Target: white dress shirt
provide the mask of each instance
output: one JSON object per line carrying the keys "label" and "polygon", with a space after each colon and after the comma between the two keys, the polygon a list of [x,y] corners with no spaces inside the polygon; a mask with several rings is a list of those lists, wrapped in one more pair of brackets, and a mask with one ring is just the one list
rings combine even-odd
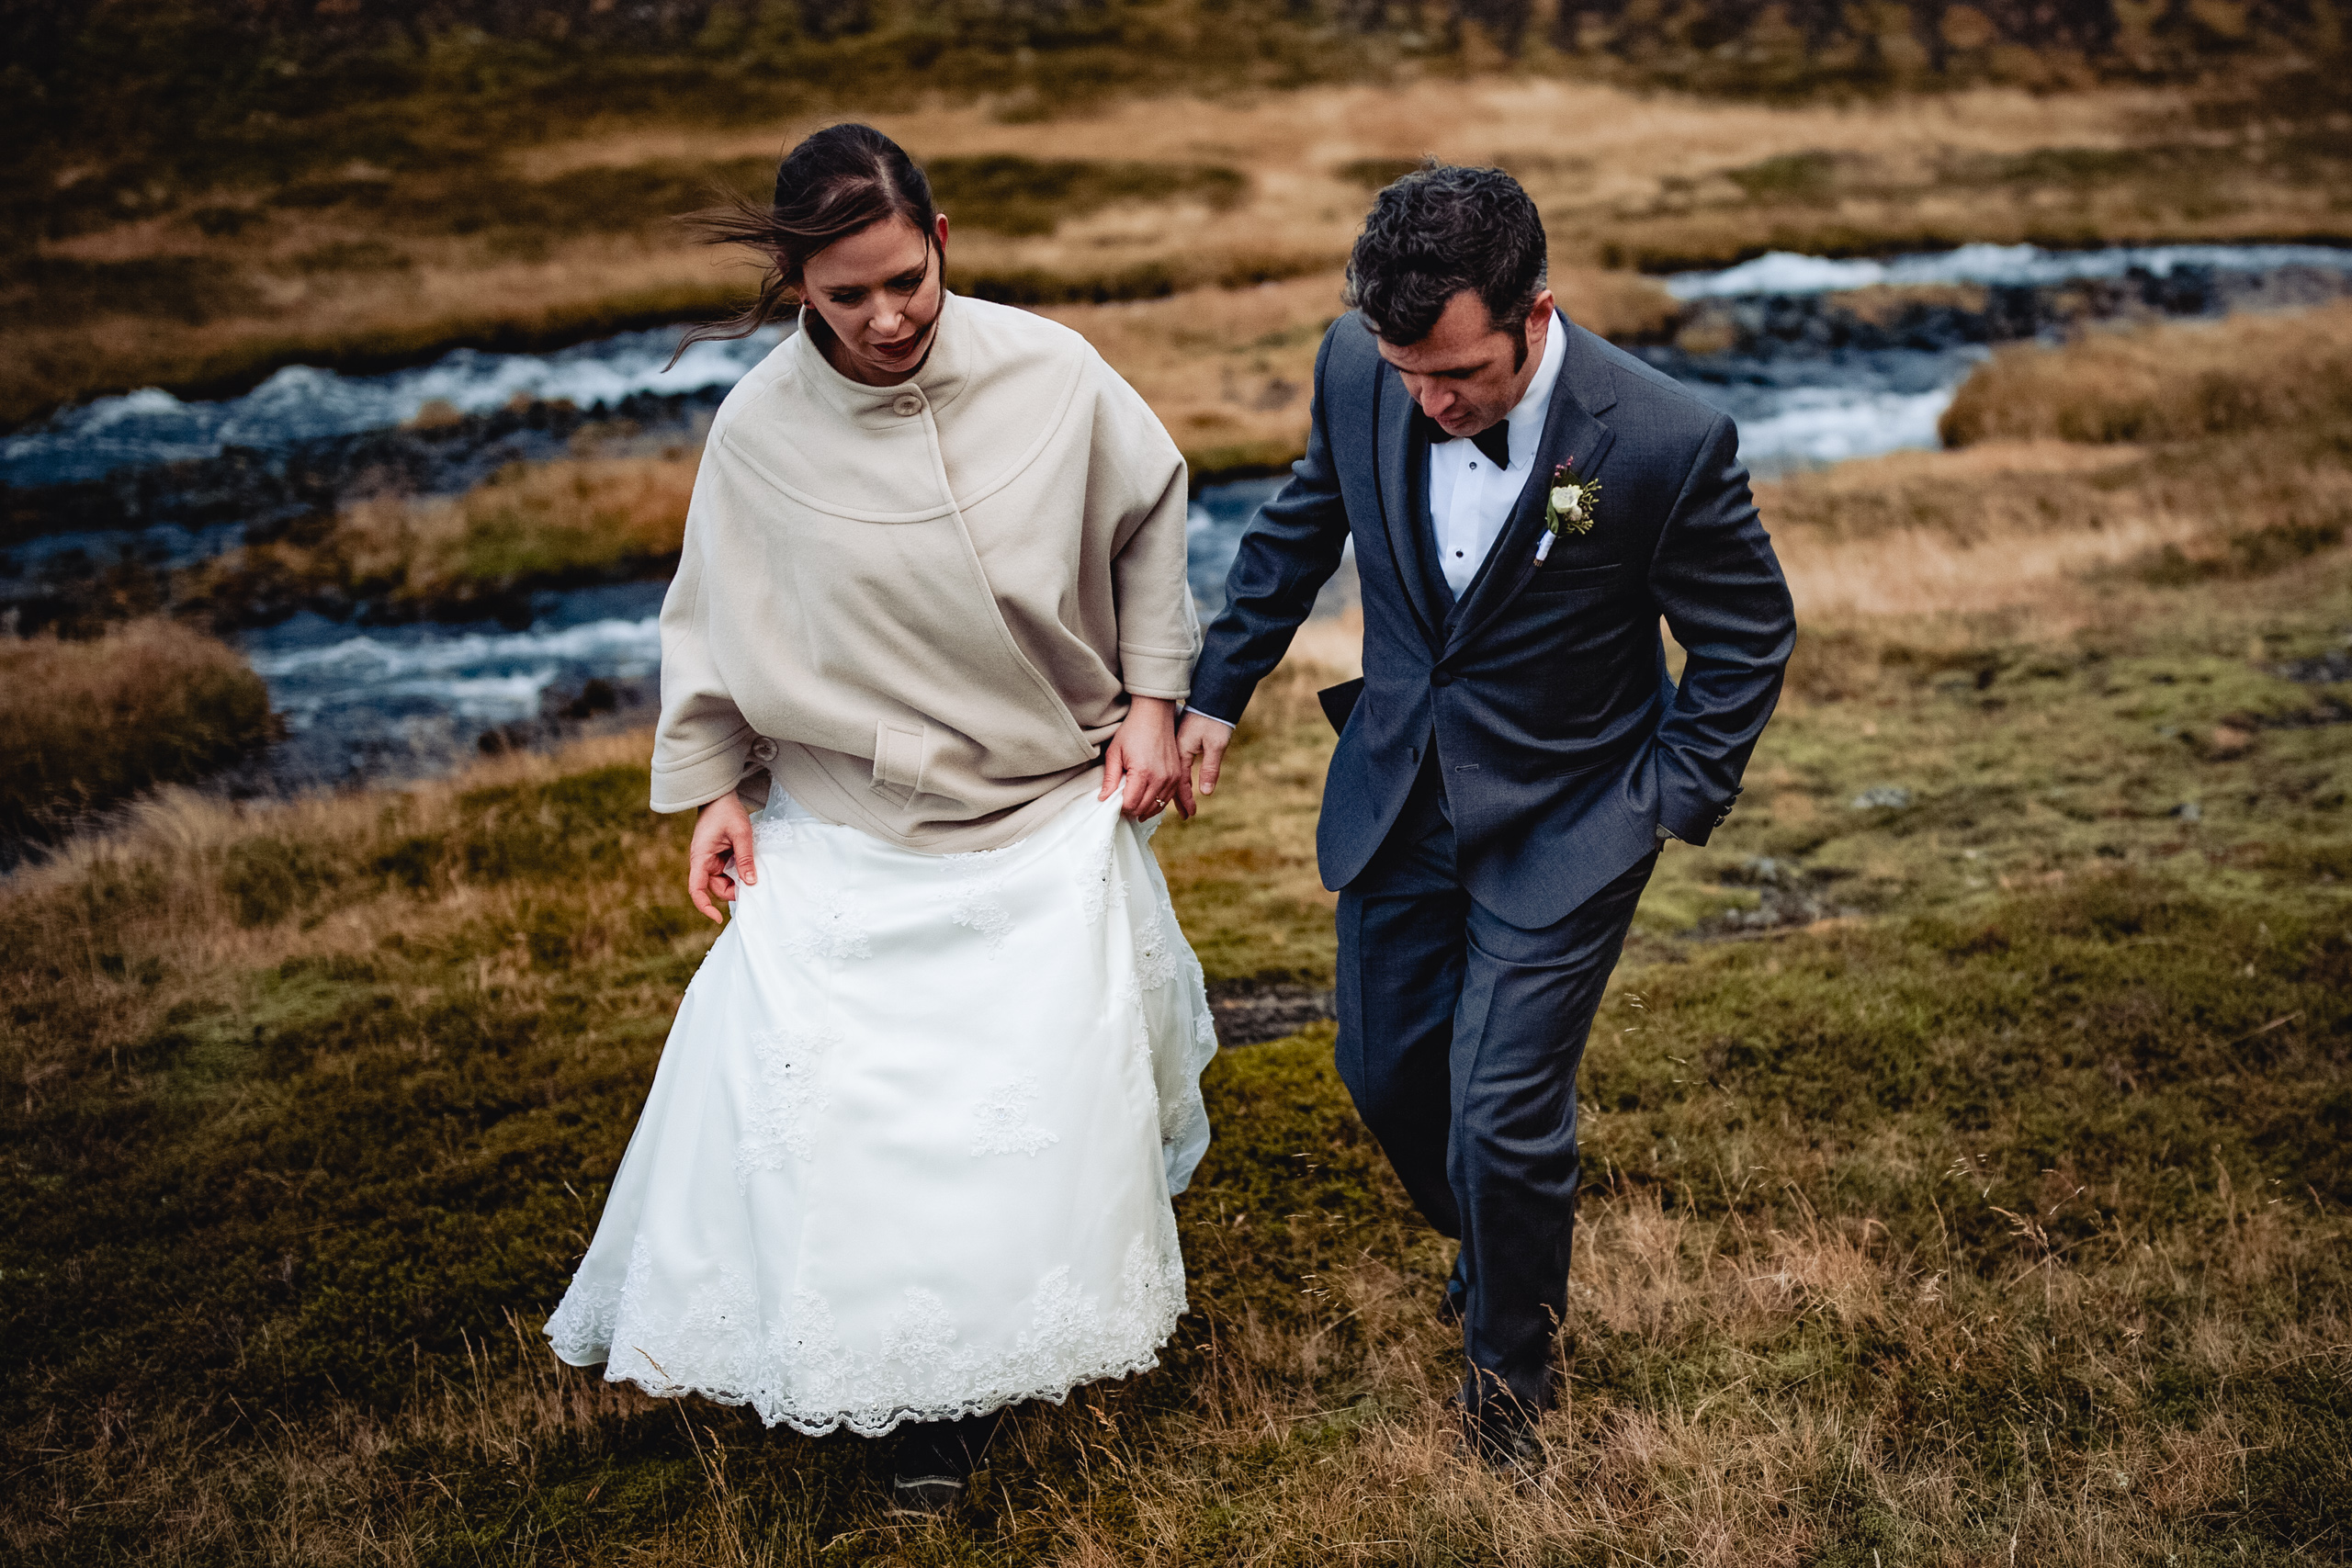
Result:
{"label": "white dress shirt", "polygon": [[[1425,486],[1443,573],[1456,597],[1465,591],[1498,539],[1537,458],[1550,399],[1565,357],[1567,333],[1564,321],[1555,311],[1538,366],[1523,395],[1506,416],[1510,466],[1499,469],[1468,437],[1430,444]],[[1202,714],[1229,728],[1236,722],[1220,715]]]}
{"label": "white dress shirt", "polygon": [[1538,367],[1522,397],[1506,416],[1510,466],[1501,469],[1467,437],[1430,445],[1426,489],[1442,571],[1457,598],[1466,591],[1500,535],[1535,463],[1551,396],[1565,355],[1566,331],[1555,312]]}

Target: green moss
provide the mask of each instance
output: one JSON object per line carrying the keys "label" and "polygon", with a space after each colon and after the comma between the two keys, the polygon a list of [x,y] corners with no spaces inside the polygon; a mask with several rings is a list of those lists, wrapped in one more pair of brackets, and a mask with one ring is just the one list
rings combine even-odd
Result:
{"label": "green moss", "polygon": [[1288,472],[1293,463],[1304,456],[1304,446],[1288,440],[1265,440],[1190,449],[1185,452],[1190,483],[1196,491],[1200,487],[1250,478],[1267,477]]}
{"label": "green moss", "polygon": [[1754,200],[1784,202],[1798,205],[1826,206],[1835,205],[1838,156],[1823,152],[1803,152],[1779,155],[1727,172],[1726,177]]}
{"label": "green moss", "polygon": [[[2318,558],[2301,573],[2180,591],[2177,618],[2030,648],[1996,637],[1960,649],[1823,635],[1714,843],[1668,850],[1588,1049],[1580,1088],[1587,1203],[1570,1309],[1569,1489],[1671,1524],[1689,1497],[1770,1498],[1733,1522],[1824,1562],[2003,1559],[2013,1536],[2055,1557],[2068,1518],[2143,1557],[2278,1562],[2352,1549],[2340,1324],[2352,1298],[2352,832],[2343,781],[2352,724],[2278,724],[2324,696],[2270,671],[2335,644],[2352,609],[2343,565]],[[902,1529],[879,1511],[888,1447],[763,1432],[741,1410],[611,1400],[547,1359],[535,1333],[587,1238],[707,931],[674,891],[686,824],[645,813],[641,767],[581,767],[421,804],[259,822],[218,850],[91,857],[70,883],[0,900],[23,1090],[0,1104],[11,1160],[0,1163],[0,1436],[48,1484],[6,1517],[53,1562],[186,1551],[181,1494],[202,1480],[227,1562],[261,1556],[307,1506],[254,1409],[337,1467],[336,1519],[435,1561],[646,1555],[1012,1563],[1071,1555],[1316,1563],[1332,1550],[1299,1521],[1342,1495],[1409,1562],[1493,1562],[1514,1551],[1514,1517],[1408,1460],[1442,1419],[1455,1351],[1430,1312],[1452,1249],[1415,1216],[1331,1067],[1331,1028],[1219,1055],[1204,1082],[1216,1137],[1178,1211],[1193,1309],[1157,1371],[1018,1416],[971,1510],[938,1530]],[[1190,935],[1214,974],[1329,976],[1329,923],[1307,852],[1328,733],[1305,675],[1285,671],[1261,691],[1207,814],[1155,840]],[[1865,914],[1749,940],[1714,940],[1713,910],[1798,887]],[[212,968],[184,935],[87,916],[202,899],[248,925]],[[173,1483],[139,1492],[107,1464],[126,1430]],[[1523,1559],[1577,1561],[1670,1548],[1636,1531]],[[1853,810],[1853,795],[1882,783],[1912,790],[1907,807]],[[2226,1485],[2180,1480],[2201,1453],[2225,1454]],[[2257,739],[2243,751],[2211,743],[2233,718]]]}
{"label": "green moss", "polygon": [[1181,1209],[1192,1290],[1198,1307],[1230,1322],[1253,1314],[1273,1323],[1329,1315],[1309,1278],[1365,1245],[1398,1247],[1418,1228],[1397,1207],[1403,1197],[1376,1145],[1355,1115],[1331,1060],[1333,1028],[1326,1023],[1284,1042],[1222,1053],[1203,1082],[1216,1135]]}
{"label": "green moss", "polygon": [[230,846],[219,882],[236,923],[246,928],[277,923],[299,907],[311,902],[343,880],[341,867],[309,846],[272,835],[261,835]]}
{"label": "green moss", "polygon": [[1180,918],[1210,980],[1272,979],[1329,984],[1336,948],[1330,897],[1320,888],[1312,852],[1313,827],[1324,771],[1335,738],[1315,704],[1312,680],[1302,672],[1283,671],[1261,687],[1227,754],[1224,779],[1195,819],[1164,821],[1155,840]]}
{"label": "green moss", "polygon": [[1048,234],[1065,219],[1080,217],[1118,203],[1197,200],[1219,211],[1236,205],[1248,194],[1248,178],[1238,171],[1222,164],[1168,164],[1126,161],[1038,160],[1009,153],[930,159],[925,167],[936,202],[952,219],[976,228],[1011,235]]}

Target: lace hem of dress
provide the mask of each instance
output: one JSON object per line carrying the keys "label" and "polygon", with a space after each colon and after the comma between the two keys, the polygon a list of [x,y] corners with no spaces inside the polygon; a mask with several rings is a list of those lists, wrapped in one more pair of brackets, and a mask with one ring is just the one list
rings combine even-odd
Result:
{"label": "lace hem of dress", "polygon": [[[697,1395],[729,1406],[753,1405],[766,1426],[784,1425],[811,1438],[845,1428],[861,1437],[881,1437],[905,1422],[928,1422],[983,1415],[1020,1403],[1040,1400],[1061,1405],[1074,1390],[1088,1383],[1150,1371],[1159,1365],[1159,1350],[1170,1338],[1189,1303],[1179,1297],[1149,1335],[1149,1348],[1057,1370],[1052,1377],[1023,1387],[992,1388],[968,1397],[922,1405],[820,1409],[793,1405],[766,1390],[729,1387],[707,1379],[674,1380],[651,1368],[640,1374],[606,1367],[605,1382],[631,1384],[653,1398]],[[593,1365],[608,1356],[611,1315],[617,1314],[617,1297],[579,1313],[577,1293],[560,1305],[544,1329],[557,1356],[572,1365]],[[590,1321],[600,1315],[606,1321],[601,1325]]]}
{"label": "lace hem of dress", "polygon": [[633,1385],[652,1397],[678,1397],[691,1393],[728,1406],[752,1405],[766,1427],[786,1426],[804,1436],[821,1437],[844,1428],[861,1438],[882,1438],[904,1423],[927,1423],[982,1416],[1023,1403],[1041,1401],[1061,1406],[1073,1391],[1091,1382],[1125,1377],[1156,1370],[1160,1361],[1156,1348],[1124,1361],[1074,1372],[1054,1384],[1021,1392],[997,1393],[936,1406],[898,1407],[880,1415],[866,1411],[800,1412],[765,1403],[762,1395],[664,1382],[657,1377],[606,1373],[605,1382]]}
{"label": "lace hem of dress", "polygon": [[862,1437],[879,1437],[905,1422],[959,1418],[1035,1399],[1060,1404],[1082,1383],[1151,1371],[1188,1305],[1171,1213],[1163,1212],[1157,1236],[1134,1236],[1112,1299],[1105,1303],[1074,1285],[1065,1267],[1041,1280],[1028,1327],[987,1349],[961,1350],[944,1301],[929,1290],[911,1287],[880,1327],[877,1349],[854,1349],[842,1342],[830,1304],[814,1292],[796,1292],[789,1312],[768,1317],[750,1280],[727,1268],[680,1299],[659,1288],[650,1246],[639,1236],[624,1280],[616,1286],[576,1280],[542,1329],[557,1356],[573,1365],[606,1364],[605,1382],[630,1383],[656,1398],[695,1394],[724,1404],[752,1406],[764,1423],[816,1436],[845,1427]]}

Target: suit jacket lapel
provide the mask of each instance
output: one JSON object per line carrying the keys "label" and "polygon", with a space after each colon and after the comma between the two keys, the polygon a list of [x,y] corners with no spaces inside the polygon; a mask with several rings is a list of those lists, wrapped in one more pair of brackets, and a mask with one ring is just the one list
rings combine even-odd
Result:
{"label": "suit jacket lapel", "polygon": [[1419,541],[1425,530],[1420,517],[1419,485],[1414,482],[1412,464],[1420,445],[1413,439],[1412,415],[1415,404],[1393,367],[1381,360],[1375,377],[1375,410],[1377,442],[1377,481],[1389,555],[1396,573],[1405,590],[1421,634],[1434,654],[1442,646],[1439,631],[1444,614],[1428,579]]}
{"label": "suit jacket lapel", "polygon": [[1580,479],[1595,478],[1613,440],[1613,432],[1595,416],[1616,401],[1609,368],[1592,358],[1578,341],[1578,331],[1571,326],[1566,356],[1554,389],[1535,461],[1508,522],[1456,614],[1453,631],[1444,646],[1449,652],[1466,644],[1529,584],[1536,570],[1534,553],[1543,529],[1549,479],[1555,465],[1572,461]]}

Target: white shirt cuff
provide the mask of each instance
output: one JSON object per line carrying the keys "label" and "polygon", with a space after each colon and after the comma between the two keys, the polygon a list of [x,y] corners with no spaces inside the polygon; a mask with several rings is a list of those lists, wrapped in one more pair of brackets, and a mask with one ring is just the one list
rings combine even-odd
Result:
{"label": "white shirt cuff", "polygon": [[1213,714],[1209,714],[1196,708],[1187,706],[1184,711],[1188,715],[1194,715],[1210,719],[1230,729],[1236,728],[1236,722]]}

